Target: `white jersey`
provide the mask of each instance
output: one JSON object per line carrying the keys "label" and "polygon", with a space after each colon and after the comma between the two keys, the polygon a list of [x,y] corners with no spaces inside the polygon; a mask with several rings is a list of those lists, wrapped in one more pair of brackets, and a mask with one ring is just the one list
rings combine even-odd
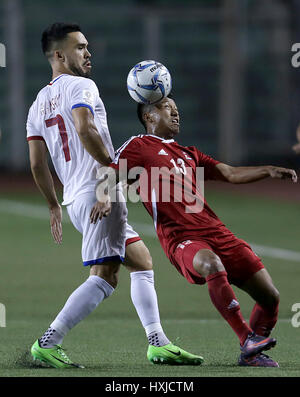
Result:
{"label": "white jersey", "polygon": [[56,172],[64,187],[63,196],[63,205],[67,205],[73,202],[78,195],[89,192],[94,191],[97,171],[101,165],[86,151],[81,142],[74,124],[72,114],[72,109],[79,107],[88,107],[93,114],[96,127],[108,152],[112,159],[114,158],[114,150],[108,128],[105,108],[96,85],[91,79],[66,74],[62,74],[52,81],[40,91],[31,107],[29,111],[27,122],[27,141],[36,139],[45,141],[53,163]]}

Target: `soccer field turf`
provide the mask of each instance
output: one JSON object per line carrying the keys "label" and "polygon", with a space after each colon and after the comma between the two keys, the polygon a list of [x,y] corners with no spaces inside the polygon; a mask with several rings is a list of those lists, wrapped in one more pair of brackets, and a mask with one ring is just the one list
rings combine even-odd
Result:
{"label": "soccer field turf", "polygon": [[[223,377],[244,376],[291,377],[300,376],[300,329],[292,326],[291,319],[294,314],[291,310],[292,305],[300,301],[300,261],[260,255],[281,294],[279,321],[273,335],[279,340],[276,347],[269,354],[280,363],[280,368],[242,368],[237,366],[239,351],[238,339],[210,302],[206,286],[189,285],[167,260],[153,231],[152,221],[140,204],[129,205],[129,217],[149,248],[153,258],[156,284],[163,327],[171,340],[186,350],[203,355],[205,362],[199,367],[154,366],[146,360],[147,343],[144,331],[140,324],[130,299],[130,288],[129,275],[125,269],[121,269],[119,286],[111,297],[105,301],[87,318],[73,329],[65,339],[64,346],[72,360],[84,365],[85,369],[58,370],[38,367],[32,362],[29,352],[31,345],[47,328],[71,293],[88,275],[88,270],[81,265],[81,237],[64,216],[63,233],[63,243],[60,247],[51,240],[47,208],[38,194],[29,193],[17,194],[1,194],[0,204],[1,234],[0,245],[1,253],[0,302],[6,306],[6,327],[0,328],[0,376],[42,377],[62,377],[67,376],[86,377]],[[241,196],[211,191],[206,193],[209,204],[232,231],[247,241],[265,247],[279,248],[299,252],[299,221],[300,209],[298,205],[274,200]],[[248,319],[254,302],[243,292],[235,288],[244,316]]]}

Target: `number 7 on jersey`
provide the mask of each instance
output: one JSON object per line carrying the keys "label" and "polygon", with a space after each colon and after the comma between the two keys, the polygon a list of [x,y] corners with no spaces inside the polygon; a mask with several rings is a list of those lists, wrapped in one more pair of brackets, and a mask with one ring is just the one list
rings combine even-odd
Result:
{"label": "number 7 on jersey", "polygon": [[61,115],[58,114],[56,117],[45,120],[46,126],[48,128],[55,125],[58,125],[59,133],[61,137],[63,149],[64,154],[66,162],[70,161],[71,160],[69,147],[68,144],[68,137],[64,121]]}

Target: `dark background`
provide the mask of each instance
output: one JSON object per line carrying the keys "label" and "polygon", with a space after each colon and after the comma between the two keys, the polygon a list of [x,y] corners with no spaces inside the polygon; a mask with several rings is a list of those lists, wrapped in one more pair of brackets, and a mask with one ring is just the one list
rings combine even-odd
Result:
{"label": "dark background", "polygon": [[300,17],[300,1],[262,0],[158,0],[154,1],[114,0],[75,0],[71,2],[60,0],[44,1],[40,0],[0,0],[0,41],[6,45],[7,57],[7,68],[0,68],[0,125],[2,132],[2,140],[0,146],[0,169],[6,173],[11,171],[24,172],[29,170],[25,125],[28,110],[39,90],[51,80],[51,70],[41,51],[40,36],[45,27],[56,21],[75,22],[79,23],[90,44],[93,63],[93,78],[97,84],[107,109],[109,126],[115,148],[122,144],[128,137],[143,132],[136,116],[136,105],[127,93],[126,80],[129,69],[140,60],[155,59],[165,64],[172,74],[174,95],[181,114],[181,133],[178,139],[182,144],[198,146],[201,150],[229,164],[238,165],[271,164],[299,168],[300,162],[290,147],[296,142],[295,133],[300,118],[299,69],[292,67],[292,44],[300,41],[299,23]]}

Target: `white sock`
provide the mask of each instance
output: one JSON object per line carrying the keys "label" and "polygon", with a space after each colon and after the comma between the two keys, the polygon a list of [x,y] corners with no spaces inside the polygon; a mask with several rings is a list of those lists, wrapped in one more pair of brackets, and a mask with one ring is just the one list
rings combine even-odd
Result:
{"label": "white sock", "polygon": [[49,329],[45,333],[39,341],[42,348],[50,348],[57,344],[61,344],[64,337],[71,329],[81,321],[97,307],[99,303],[112,294],[115,289],[103,279],[95,275],[91,276],[71,294],[64,306],[55,319],[51,324]]}
{"label": "white sock", "polygon": [[161,325],[156,292],[154,285],[154,273],[151,269],[150,271],[139,271],[130,273],[131,279],[131,298],[141,322],[145,330],[149,344],[156,346],[163,346],[171,342],[169,340],[165,335]]}

